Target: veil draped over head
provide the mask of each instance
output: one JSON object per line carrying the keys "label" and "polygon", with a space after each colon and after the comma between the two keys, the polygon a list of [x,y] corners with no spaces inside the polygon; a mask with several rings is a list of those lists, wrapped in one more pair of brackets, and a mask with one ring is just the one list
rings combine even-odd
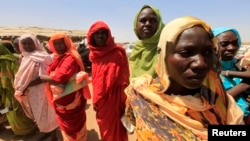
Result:
{"label": "veil draped over head", "polygon": [[[166,63],[166,59],[165,59],[168,53],[168,49],[166,48],[170,48],[173,47],[179,35],[185,30],[194,26],[202,26],[207,32],[211,33],[211,36],[213,36],[211,30],[210,26],[204,22],[204,21],[194,17],[187,16],[187,17],[178,18],[164,27],[163,31],[161,32],[161,36],[158,44],[159,58],[157,63],[156,64],[156,71],[159,77],[166,81],[164,84],[166,84],[164,87],[163,91],[164,91],[168,88],[170,83],[168,77],[167,67]],[[216,76],[217,74],[218,73],[214,71],[219,69],[219,65],[215,65],[214,68],[214,70],[210,70],[209,74]],[[213,38],[214,48],[215,52],[216,51],[218,50],[216,45],[215,44],[215,38]],[[207,85],[209,85],[214,83],[213,80],[211,80],[207,83],[211,83]],[[216,55],[214,59],[216,59],[219,57],[217,56]],[[216,61],[215,64],[217,64],[218,60],[214,60]],[[208,80],[209,77],[208,76],[206,80]],[[214,78],[217,79],[217,78],[218,77]]]}
{"label": "veil draped over head", "polygon": [[[156,77],[155,68],[156,67],[154,67],[157,60],[158,54],[157,49],[157,45],[159,40],[160,34],[164,26],[164,23],[163,23],[160,11],[156,8],[152,6],[146,5],[144,5],[135,17],[134,24],[134,31],[139,40],[139,41],[136,42],[134,46],[131,54],[129,58],[129,63],[131,66],[131,72],[130,76],[131,78],[139,76],[142,74],[147,73]],[[148,39],[141,39],[137,31],[137,25],[138,17],[141,11],[146,8],[151,8],[154,12],[156,15],[158,19],[158,26],[156,31],[154,35]]]}

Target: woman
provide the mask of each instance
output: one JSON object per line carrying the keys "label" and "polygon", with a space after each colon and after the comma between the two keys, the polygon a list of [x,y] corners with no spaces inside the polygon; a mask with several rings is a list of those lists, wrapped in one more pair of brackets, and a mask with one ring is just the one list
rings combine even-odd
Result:
{"label": "woman", "polygon": [[14,48],[15,51],[14,56],[18,58],[20,64],[22,57],[19,47],[20,49],[19,44],[19,37],[17,37],[12,41]]}
{"label": "woman", "polygon": [[227,91],[230,95],[234,97],[239,107],[243,110],[244,114],[245,123],[250,124],[250,108],[248,103],[246,99],[250,93],[250,84],[249,80],[250,76],[250,71],[248,70],[240,70],[237,65],[236,65],[239,60],[235,57],[237,52],[241,46],[241,38],[239,33],[236,29],[229,27],[219,27],[213,29],[213,32],[216,37],[220,51],[221,55],[221,61],[222,71],[220,76],[222,80],[224,86]]}
{"label": "woman", "polygon": [[220,81],[215,63],[215,49],[214,39],[209,26],[203,21],[197,18],[191,17],[181,17],[172,21],[165,26],[161,34],[160,40],[158,45],[160,54],[156,66],[156,71],[159,77],[152,79],[152,76],[146,74],[131,80],[130,86],[125,90],[127,95],[127,116],[135,126],[138,140],[170,140],[174,139],[179,140],[208,140],[207,130],[209,125],[228,124],[243,124],[242,117],[242,112],[235,103],[233,98],[226,94]]}
{"label": "woman", "polygon": [[154,66],[157,60],[158,55],[157,50],[157,44],[159,40],[160,34],[164,26],[159,9],[156,8],[152,6],[146,5],[144,5],[141,9],[136,15],[134,22],[134,31],[136,35],[139,40],[136,42],[134,46],[131,54],[129,58],[130,72],[131,72],[130,77],[131,78],[139,76],[146,73],[151,75],[156,78],[156,74]]}
{"label": "woman", "polygon": [[54,108],[56,112],[56,117],[59,124],[64,141],[87,141],[86,113],[85,111],[87,99],[90,98],[90,92],[88,87],[87,82],[80,86],[73,82],[75,81],[74,76],[82,73],[84,78],[81,78],[81,80],[87,80],[87,73],[83,73],[84,69],[83,63],[79,54],[76,49],[74,44],[69,36],[64,33],[54,33],[50,38],[49,42],[48,42],[50,49],[54,54],[52,63],[48,66],[47,71],[49,75],[41,75],[37,80],[48,82],[46,86],[46,93],[50,103]]}
{"label": "woman", "polygon": [[15,76],[14,84],[15,92],[15,98],[19,101],[27,116],[33,120],[37,125],[40,131],[40,132],[47,133],[42,136],[41,139],[48,137],[52,132],[55,138],[55,130],[58,126],[55,116],[55,112],[49,105],[45,92],[45,83],[32,83],[39,75],[46,74],[46,69],[48,64],[51,63],[51,58],[42,48],[38,39],[32,34],[24,34],[20,36],[19,43],[20,50],[22,54],[22,60],[18,70]]}
{"label": "woman", "polygon": [[6,115],[8,121],[15,136],[22,136],[26,135],[29,136],[36,131],[36,127],[34,123],[31,119],[26,116],[21,106],[18,101],[14,98],[14,91],[13,84],[15,76],[16,71],[17,72],[19,65],[18,59],[3,45],[0,42],[0,69],[1,67],[0,74],[0,95],[1,99],[0,99],[3,103],[4,107],[8,108]]}
{"label": "woman", "polygon": [[19,47],[19,37],[15,37],[12,41],[12,42],[14,46],[15,51],[18,55],[19,54],[21,53]]}
{"label": "woman", "polygon": [[129,71],[128,62],[125,51],[123,48],[115,43],[111,33],[110,29],[106,23],[102,21],[95,21],[91,26],[87,35],[88,45],[90,49],[90,60],[92,63],[92,73],[93,95],[93,105],[96,112],[96,119],[99,126],[102,141],[128,141],[128,136],[126,130],[123,126],[120,119],[123,114],[124,114],[126,97],[124,90],[129,82]]}

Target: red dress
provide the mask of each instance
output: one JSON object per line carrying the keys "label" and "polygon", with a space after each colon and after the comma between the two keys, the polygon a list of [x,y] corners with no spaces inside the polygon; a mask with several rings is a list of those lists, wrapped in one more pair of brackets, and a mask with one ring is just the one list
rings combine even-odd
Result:
{"label": "red dress", "polygon": [[[83,98],[82,93],[82,89],[79,90],[79,91],[68,94],[68,95],[54,101],[53,103],[55,108],[56,114],[57,119],[59,123],[60,129],[64,132],[69,136],[75,139],[79,131],[81,131],[84,126],[85,128],[86,118],[86,114],[85,109],[86,103],[86,99]],[[49,65],[47,70],[49,74],[55,71],[55,75],[51,77],[53,80],[61,84],[65,84],[73,75],[80,71],[80,67],[79,66],[75,60],[71,55],[66,55],[61,56],[55,60]],[[62,107],[72,103],[74,101],[77,94],[80,94],[81,98],[80,99],[80,105],[79,105],[73,109],[68,110]]]}
{"label": "red dress", "polygon": [[[125,96],[124,90],[129,83],[129,73],[128,60],[124,49],[115,43],[110,31],[109,27],[103,22],[95,22],[91,27],[88,33],[87,38],[89,42],[90,54],[90,59],[92,63],[92,74],[93,96],[93,105],[96,112],[96,119],[99,126],[102,141],[127,141],[128,139],[127,131],[123,126],[120,119],[124,112],[125,108],[126,94]],[[92,34],[100,29],[104,29],[108,31],[108,38],[106,41],[106,46],[99,47],[95,47],[92,41]]]}

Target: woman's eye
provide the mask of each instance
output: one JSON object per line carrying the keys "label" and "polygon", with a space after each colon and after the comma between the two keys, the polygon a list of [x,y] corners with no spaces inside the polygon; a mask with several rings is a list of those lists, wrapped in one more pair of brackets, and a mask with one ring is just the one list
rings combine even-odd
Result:
{"label": "woman's eye", "polygon": [[214,52],[213,47],[209,47],[205,48],[203,51],[202,50],[203,54],[207,55],[211,55],[215,53]]}
{"label": "woman's eye", "polygon": [[154,18],[150,20],[150,23],[157,23],[157,19]]}
{"label": "woman's eye", "polygon": [[178,53],[181,55],[181,56],[187,58],[185,57],[189,57],[193,55],[194,53],[190,51],[182,51]]}
{"label": "woman's eye", "polygon": [[213,50],[207,50],[206,53],[209,54],[213,54]]}
{"label": "woman's eye", "polygon": [[140,19],[139,21],[142,23],[146,23],[147,20],[145,19]]}

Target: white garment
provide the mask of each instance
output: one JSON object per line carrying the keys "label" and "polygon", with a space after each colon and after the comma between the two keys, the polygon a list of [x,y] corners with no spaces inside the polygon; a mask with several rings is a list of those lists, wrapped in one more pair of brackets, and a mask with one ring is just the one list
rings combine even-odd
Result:
{"label": "white garment", "polygon": [[19,101],[21,104],[24,111],[28,117],[34,120],[38,127],[41,132],[49,132],[53,130],[58,127],[58,124],[56,118],[55,110],[49,105],[45,92],[45,84],[40,84],[32,87],[30,87],[25,91],[24,96],[21,96],[21,102]]}
{"label": "white garment", "polygon": [[55,110],[49,105],[47,97],[45,91],[45,82],[31,87],[27,87],[31,81],[35,79],[40,75],[46,74],[46,70],[47,66],[51,63],[52,59],[50,55],[41,48],[39,40],[33,35],[29,34],[25,34],[20,37],[19,42],[27,38],[31,38],[35,45],[36,49],[31,52],[26,52],[24,49],[22,44],[20,44],[20,50],[22,53],[23,57],[17,73],[16,73],[14,82],[15,94],[15,98],[18,100],[27,116],[35,121],[40,131],[46,133],[51,131],[58,127],[58,124],[56,118]]}
{"label": "white garment", "polygon": [[[49,105],[48,100],[46,96],[45,89],[45,83],[41,83],[41,84],[30,87],[28,87],[25,91],[22,96],[16,95],[15,95],[18,100],[20,103],[24,111],[27,116],[35,121],[38,127],[41,132],[49,132],[53,130],[58,127],[58,124],[56,118],[55,110]],[[29,74],[28,78],[37,78],[41,72],[41,68],[39,64],[38,61],[33,69],[32,74]]]}

